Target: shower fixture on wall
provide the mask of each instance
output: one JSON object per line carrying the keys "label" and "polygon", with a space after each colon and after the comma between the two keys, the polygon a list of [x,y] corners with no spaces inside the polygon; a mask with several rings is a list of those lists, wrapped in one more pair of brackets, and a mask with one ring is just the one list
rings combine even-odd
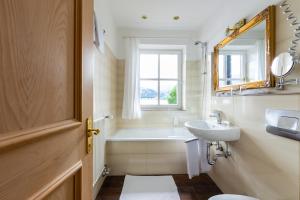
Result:
{"label": "shower fixture on wall", "polygon": [[207,42],[195,41],[194,44],[195,46],[199,45],[203,46],[207,46]]}
{"label": "shower fixture on wall", "polygon": [[285,0],[280,4],[280,8],[283,10],[283,14],[287,15],[287,20],[293,28],[294,32],[294,37],[291,43],[291,45],[288,51],[288,52],[293,58],[294,63],[296,64],[300,64],[300,58],[298,54],[297,56],[297,46],[300,40],[300,23],[293,11],[292,12],[291,7],[287,0]]}
{"label": "shower fixture on wall", "polygon": [[204,67],[202,72],[201,73],[202,75],[206,75],[207,73],[206,65],[207,59],[207,49],[208,43],[206,42],[199,41],[195,41],[194,44],[196,46],[200,46],[202,50],[202,58],[203,62],[202,64]]}
{"label": "shower fixture on wall", "polygon": [[198,40],[199,41],[194,41],[194,45],[197,46],[199,46],[201,49],[201,60],[199,64],[201,69],[200,72],[199,76],[201,80],[201,83],[202,91],[201,93],[202,95],[201,101],[202,111],[201,115],[204,119],[207,115],[209,110],[207,105],[208,103],[209,102],[207,97],[210,92],[209,90],[210,86],[208,84],[209,78],[207,75],[209,71],[208,66],[208,62],[207,64],[208,58],[208,44],[207,42],[203,42]]}

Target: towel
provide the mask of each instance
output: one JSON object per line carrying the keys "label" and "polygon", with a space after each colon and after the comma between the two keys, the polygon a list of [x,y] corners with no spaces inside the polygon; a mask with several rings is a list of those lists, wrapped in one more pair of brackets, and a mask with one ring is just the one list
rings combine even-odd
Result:
{"label": "towel", "polygon": [[211,166],[212,165],[208,164],[207,157],[207,141],[206,141],[202,139],[198,139],[199,154],[200,160],[200,172],[202,173],[206,173],[210,171],[211,170]]}
{"label": "towel", "polygon": [[207,154],[206,141],[201,139],[195,139],[184,142],[186,143],[186,151],[187,167],[188,175],[190,179],[195,176],[197,176],[201,173],[205,173],[209,171],[210,171],[211,167],[208,163],[206,157]]}
{"label": "towel", "polygon": [[174,180],[172,176],[134,176],[126,175],[120,198],[120,200],[180,200],[180,197]]}
{"label": "towel", "polygon": [[198,139],[194,139],[185,142],[186,144],[186,151],[187,167],[188,175],[190,179],[195,176],[198,176],[200,173],[200,163],[199,148],[199,141]]}

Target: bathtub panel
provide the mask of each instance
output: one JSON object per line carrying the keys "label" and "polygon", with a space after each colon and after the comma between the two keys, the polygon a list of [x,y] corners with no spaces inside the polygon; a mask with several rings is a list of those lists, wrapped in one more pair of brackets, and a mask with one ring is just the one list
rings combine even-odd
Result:
{"label": "bathtub panel", "polygon": [[186,160],[184,152],[178,154],[144,154],[136,155],[138,154],[132,155],[111,155],[108,160],[108,164],[111,170],[111,175],[123,175],[127,174],[136,175],[140,175],[175,174],[186,174]]}
{"label": "bathtub panel", "polygon": [[186,172],[185,154],[181,153],[177,153],[179,154],[147,154],[147,165],[146,163],[147,170],[147,174],[185,174]]}
{"label": "bathtub panel", "polygon": [[158,154],[175,153],[184,153],[185,151],[185,145],[184,141],[164,141],[162,142],[147,142],[145,146],[146,146],[148,155],[149,154]]}
{"label": "bathtub panel", "polygon": [[107,156],[107,163],[111,171],[110,174],[113,175],[123,175],[127,173],[128,165],[128,163],[129,155],[124,154],[122,155],[111,155]]}
{"label": "bathtub panel", "polygon": [[122,175],[127,174],[140,175],[163,174],[186,174],[186,166],[185,145],[184,141],[194,138],[185,128],[142,128],[140,129],[136,128],[134,129],[120,129],[113,135],[107,139],[106,151],[108,167],[111,169],[111,175]]}
{"label": "bathtub panel", "polygon": [[128,164],[126,174],[136,175],[140,175],[144,174],[146,170],[147,156],[144,154],[135,155],[137,154],[133,155],[129,155],[128,162]]}
{"label": "bathtub panel", "polygon": [[169,141],[167,142],[163,141],[161,142],[107,142],[107,163],[111,171],[111,175],[123,175],[127,174],[140,175],[167,174],[186,174],[186,158],[184,148],[185,150],[184,141]]}
{"label": "bathtub panel", "polygon": [[109,168],[111,169],[111,175],[123,175],[127,174],[134,175],[138,175],[147,174],[146,171],[146,163],[147,155],[145,154],[136,154],[132,155],[128,154],[121,154],[117,155],[110,155],[107,160]]}
{"label": "bathtub panel", "polygon": [[147,151],[146,143],[144,142],[127,142],[123,141],[125,142],[107,142],[107,146],[106,151],[108,155],[113,154],[145,154]]}

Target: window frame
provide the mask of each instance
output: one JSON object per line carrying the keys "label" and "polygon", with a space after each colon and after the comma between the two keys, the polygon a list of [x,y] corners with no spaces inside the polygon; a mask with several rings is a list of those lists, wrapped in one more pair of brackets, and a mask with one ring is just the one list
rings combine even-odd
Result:
{"label": "window frame", "polygon": [[[223,73],[224,71],[223,76],[224,78],[219,78],[219,81],[226,81],[224,82],[233,81],[237,81],[239,80],[245,82],[246,80],[246,71],[245,67],[247,63],[247,55],[245,51],[234,50],[227,51],[229,50],[219,51],[219,56],[222,55],[224,56],[223,64],[224,66]],[[242,60],[240,64],[241,68],[240,71],[241,78],[228,78],[227,69],[227,56],[231,56],[229,55],[238,55],[242,57]],[[231,84],[228,85],[232,85],[232,82]],[[219,68],[218,71],[220,71]],[[220,77],[220,75],[218,76]]]}
{"label": "window frame", "polygon": [[[181,49],[140,49],[139,52],[139,60],[142,53],[143,54],[157,54],[158,56],[158,77],[156,78],[141,78],[141,76],[139,76],[139,88],[141,84],[141,81],[157,81],[158,83],[158,97],[157,104],[155,105],[140,105],[142,110],[146,110],[144,111],[151,110],[182,110],[183,108],[183,56],[183,50]],[[176,78],[161,78],[160,75],[160,56],[163,55],[178,55],[178,77]],[[178,97],[176,105],[160,105],[160,82],[163,81],[177,81],[177,97]]]}

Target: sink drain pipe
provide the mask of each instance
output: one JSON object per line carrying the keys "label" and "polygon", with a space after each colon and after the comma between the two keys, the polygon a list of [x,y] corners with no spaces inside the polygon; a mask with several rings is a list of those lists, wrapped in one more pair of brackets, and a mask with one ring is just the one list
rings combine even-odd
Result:
{"label": "sink drain pipe", "polygon": [[[231,156],[231,152],[228,149],[228,145],[225,141],[226,148],[225,146],[225,150],[222,146],[219,141],[215,142],[208,142],[207,145],[207,161],[209,165],[215,165],[216,162],[218,157],[223,157],[227,158]],[[219,154],[218,153],[216,154],[215,155],[213,159],[211,159],[211,148],[212,146],[216,146],[216,150],[219,151],[223,152]]]}

